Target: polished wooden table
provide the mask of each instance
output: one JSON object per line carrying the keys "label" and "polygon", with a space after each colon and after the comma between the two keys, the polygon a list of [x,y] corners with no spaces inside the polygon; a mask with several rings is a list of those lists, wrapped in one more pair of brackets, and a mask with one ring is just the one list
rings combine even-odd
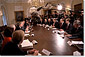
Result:
{"label": "polished wooden table", "polygon": [[[59,36],[55,33],[52,33],[53,29],[50,29],[48,32],[48,29],[43,27],[35,26],[33,27],[34,31],[35,32],[31,32],[35,34],[34,37],[29,37],[27,38],[31,41],[35,40],[39,43],[35,45],[33,45],[33,48],[39,50],[39,51],[42,55],[46,55],[42,53],[42,50],[45,49],[53,53],[53,56],[65,56],[63,55],[68,56],[73,56],[73,52],[79,50],[74,46],[70,46],[67,44],[67,40],[68,41],[72,39],[57,37]],[[81,52],[82,54],[83,56],[83,52]]]}

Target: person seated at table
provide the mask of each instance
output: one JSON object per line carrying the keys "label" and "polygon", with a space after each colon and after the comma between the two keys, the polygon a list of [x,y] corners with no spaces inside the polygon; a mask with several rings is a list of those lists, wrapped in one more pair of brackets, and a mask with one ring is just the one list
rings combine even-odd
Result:
{"label": "person seated at table", "polygon": [[3,48],[6,44],[12,40],[12,34],[14,29],[9,27],[7,27],[4,32],[4,39],[2,43],[2,50]]}
{"label": "person seated at table", "polygon": [[20,22],[16,27],[16,30],[21,30],[25,31],[24,25],[25,21]]}
{"label": "person seated at table", "polygon": [[40,20],[42,25],[43,23],[44,25],[44,15],[42,15],[40,19],[42,20]]}
{"label": "person seated at table", "polygon": [[76,22],[73,24],[72,35],[68,34],[67,36],[71,38],[83,38],[83,28],[80,24],[80,22]]}
{"label": "person seated at table", "polygon": [[55,27],[59,29],[65,30],[65,26],[66,26],[64,22],[64,19],[60,19],[60,22],[55,23]]}
{"label": "person seated at table", "polygon": [[48,19],[47,15],[44,15],[44,24],[47,25],[47,19]]}
{"label": "person seated at table", "polygon": [[39,22],[39,24],[42,24],[40,25],[44,24],[44,22],[42,18],[41,18]]}
{"label": "person seated at table", "polygon": [[64,19],[67,19],[68,17],[68,15],[64,15]]}
{"label": "person seated at table", "polygon": [[66,26],[65,25],[65,30],[67,33],[71,33],[72,31],[73,26],[70,22],[70,18],[68,18],[65,20]]}
{"label": "person seated at table", "polygon": [[44,22],[45,25],[47,25],[47,19],[45,19]]}
{"label": "person seated at table", "polygon": [[49,18],[47,23],[48,23],[49,26],[53,25],[52,24],[52,20]]}
{"label": "person seated at table", "polygon": [[[2,51],[1,55],[26,55],[28,53],[26,53],[19,48],[19,45],[23,42],[24,38],[24,31],[20,30],[16,30],[18,31],[13,32],[12,39],[12,41],[11,41],[5,45]],[[34,51],[33,55],[37,55],[38,53],[38,51]]]}
{"label": "person seated at table", "polygon": [[26,30],[27,26],[29,26],[29,21],[27,20],[25,20],[24,27]]}
{"label": "person seated at table", "polygon": [[55,27],[55,23],[56,25],[57,21],[54,17],[52,27],[56,28]]}
{"label": "person seated at table", "polygon": [[54,18],[57,18],[58,16],[56,11],[52,13],[52,17]]}

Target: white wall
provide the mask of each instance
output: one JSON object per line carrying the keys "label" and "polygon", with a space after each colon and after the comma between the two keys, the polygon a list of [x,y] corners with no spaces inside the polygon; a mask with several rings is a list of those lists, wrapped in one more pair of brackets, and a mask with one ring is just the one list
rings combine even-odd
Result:
{"label": "white wall", "polygon": [[[4,25],[3,24],[2,16],[0,16],[0,26]],[[2,11],[1,7],[2,5],[1,3],[0,5],[0,11]]]}

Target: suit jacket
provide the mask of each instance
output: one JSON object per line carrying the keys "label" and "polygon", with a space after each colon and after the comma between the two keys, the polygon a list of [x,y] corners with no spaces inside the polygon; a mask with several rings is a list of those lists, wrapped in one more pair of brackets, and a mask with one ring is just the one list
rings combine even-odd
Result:
{"label": "suit jacket", "polygon": [[56,28],[65,30],[66,24],[64,22],[61,27],[60,22],[56,22],[55,25]]}
{"label": "suit jacket", "polygon": [[78,36],[79,38],[83,38],[83,27],[79,26],[81,27],[75,28],[73,28],[72,31],[72,35],[74,36]]}
{"label": "suit jacket", "polygon": [[19,26],[16,26],[16,30],[21,30],[25,31],[25,30],[24,26],[20,28]]}
{"label": "suit jacket", "polygon": [[72,33],[73,24],[72,26],[71,22],[68,26],[66,23],[65,30],[66,32],[70,34]]}
{"label": "suit jacket", "polygon": [[52,16],[53,18],[57,18],[58,15],[57,14],[53,14]]}
{"label": "suit jacket", "polygon": [[54,23],[51,21],[46,23],[49,25],[50,26]]}
{"label": "suit jacket", "polygon": [[1,55],[25,55],[25,54],[18,46],[18,45],[12,42],[10,42],[6,44],[3,49]]}
{"label": "suit jacket", "polygon": [[38,24],[44,24],[44,20],[41,21],[43,22],[39,21]]}

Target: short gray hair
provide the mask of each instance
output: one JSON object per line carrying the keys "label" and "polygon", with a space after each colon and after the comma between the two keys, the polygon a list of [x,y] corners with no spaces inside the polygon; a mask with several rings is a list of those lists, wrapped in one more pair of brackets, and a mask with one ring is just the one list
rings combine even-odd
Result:
{"label": "short gray hair", "polygon": [[24,31],[20,30],[18,30],[14,32],[13,31],[12,40],[14,43],[18,44],[23,40],[24,36]]}

